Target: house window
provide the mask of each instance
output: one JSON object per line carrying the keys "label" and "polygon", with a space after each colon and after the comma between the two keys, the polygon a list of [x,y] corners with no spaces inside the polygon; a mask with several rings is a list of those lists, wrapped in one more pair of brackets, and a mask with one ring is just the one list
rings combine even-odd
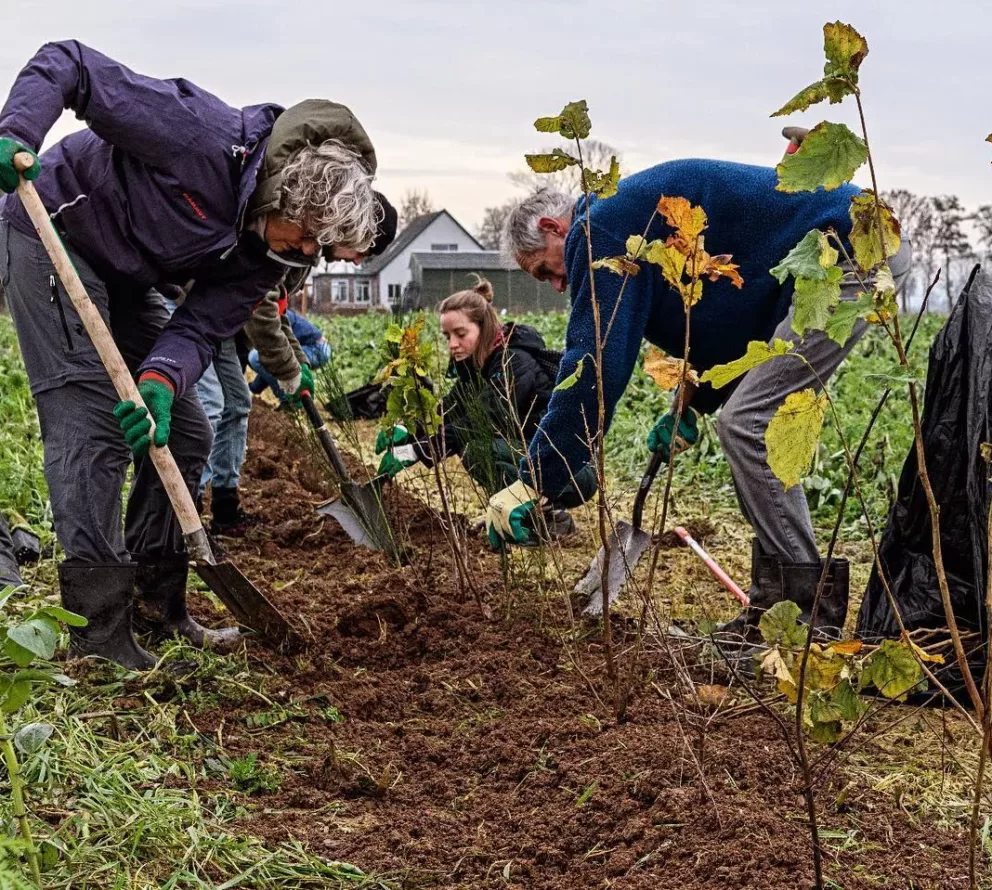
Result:
{"label": "house window", "polygon": [[337,303],[348,302],[348,280],[334,280],[332,283],[332,301]]}
{"label": "house window", "polygon": [[455,243],[435,243],[431,245],[431,252],[458,252],[458,245]]}
{"label": "house window", "polygon": [[371,284],[370,280],[360,280],[356,282],[355,303],[370,303]]}
{"label": "house window", "polygon": [[398,284],[388,284],[388,298],[390,302],[394,304],[399,303],[402,297],[402,285]]}

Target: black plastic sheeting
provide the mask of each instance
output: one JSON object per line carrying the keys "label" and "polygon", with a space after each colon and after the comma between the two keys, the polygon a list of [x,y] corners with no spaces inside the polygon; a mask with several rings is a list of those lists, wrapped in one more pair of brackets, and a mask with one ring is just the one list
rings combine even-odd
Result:
{"label": "black plastic sheeting", "polygon": [[[929,476],[940,511],[941,546],[954,612],[961,631],[979,631],[984,642],[986,625],[984,605],[987,567],[987,529],[990,500],[989,468],[981,454],[981,444],[991,441],[992,397],[992,275],[976,266],[946,323],[931,346],[922,419],[923,438]],[[947,628],[932,551],[932,524],[924,490],[918,478],[915,450],[911,449],[902,469],[896,501],[880,541],[880,559],[907,629]],[[875,566],[871,575],[858,618],[857,632],[862,638],[897,637],[899,628]]]}

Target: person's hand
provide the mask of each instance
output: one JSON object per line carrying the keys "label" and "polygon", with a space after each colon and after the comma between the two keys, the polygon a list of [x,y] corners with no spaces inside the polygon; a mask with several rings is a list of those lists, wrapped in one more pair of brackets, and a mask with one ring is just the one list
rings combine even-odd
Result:
{"label": "person's hand", "polygon": [[[16,191],[20,176],[29,181],[37,178],[41,170],[40,162],[37,155],[33,150],[14,139],[4,136],[0,141],[0,191],[11,193]],[[19,173],[14,164],[14,156],[21,152],[28,152],[34,159],[33,166]]]}
{"label": "person's hand", "polygon": [[314,381],[311,368],[307,363],[300,364],[299,380],[288,381],[287,383],[296,385],[285,385],[281,380],[278,385],[286,395],[286,401],[294,410],[302,407],[302,395],[314,396]]}
{"label": "person's hand", "polygon": [[[153,440],[156,447],[163,447],[167,445],[171,430],[171,410],[176,392],[171,383],[164,377],[154,372],[145,372],[138,380],[138,390],[147,407],[139,407],[131,400],[122,400],[114,409],[114,413],[123,431],[125,440],[134,455],[138,457],[146,455]],[[154,436],[151,435],[151,420],[155,423]]]}
{"label": "person's hand", "polygon": [[388,475],[391,479],[404,469],[416,463],[420,460],[416,447],[412,444],[394,446],[383,455],[377,471],[379,475]]}
{"label": "person's hand", "polygon": [[673,452],[676,456],[697,443],[699,436],[698,426],[695,412],[690,408],[685,408],[676,432],[675,425],[676,418],[674,413],[668,413],[657,422],[650,432],[647,438],[648,449],[652,452],[660,452],[664,462],[669,463]]}
{"label": "person's hand", "polygon": [[486,516],[487,536],[491,545],[497,549],[507,544],[518,544],[525,545],[531,543],[535,524],[533,513],[547,501],[533,488],[522,481],[518,481],[492,496],[489,501]]}
{"label": "person's hand", "polygon": [[411,436],[408,430],[402,424],[395,424],[387,429],[381,429],[377,436],[375,444],[375,454],[381,454],[394,447],[404,445],[410,442]]}

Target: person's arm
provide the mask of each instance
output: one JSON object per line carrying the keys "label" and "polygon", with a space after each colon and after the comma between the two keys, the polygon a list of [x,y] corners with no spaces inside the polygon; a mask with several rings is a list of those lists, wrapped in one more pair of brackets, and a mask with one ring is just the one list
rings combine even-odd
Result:
{"label": "person's arm", "polygon": [[169,81],[143,76],[77,41],[71,40],[45,44],[18,74],[0,114],[0,137],[10,137],[35,150],[39,149],[47,134],[65,109],[70,109],[99,137],[148,163],[157,164],[178,159],[195,143],[206,123],[202,120],[205,98],[217,103],[218,110],[227,108],[219,100],[181,80]]}
{"label": "person's arm", "polygon": [[[558,375],[558,384],[574,373],[581,360],[582,375],[571,387],[553,392],[547,412],[529,446],[529,455],[521,463],[521,478],[553,501],[591,458],[590,439],[596,436],[599,412],[596,367],[596,330],[591,299],[593,280],[600,314],[600,331],[604,338],[602,364],[604,410],[604,430],[609,430],[617,403],[622,396],[637,363],[646,326],[653,304],[652,270],[645,264],[638,275],[630,277],[623,288],[624,278],[604,269],[590,273],[584,234],[571,240],[565,259],[573,301],[566,331],[566,347]],[[593,258],[625,254],[625,245],[593,227]],[[606,337],[611,318],[613,322]]]}
{"label": "person's arm", "polygon": [[279,381],[293,381],[299,373],[301,366],[306,360],[285,316],[280,314],[278,302],[280,291],[274,290],[266,294],[263,300],[255,309],[245,327],[245,331],[259,355],[259,359],[263,367]]}
{"label": "person's arm", "polygon": [[177,398],[197,382],[216,355],[222,342],[238,333],[245,325],[255,307],[282,277],[283,271],[273,265],[231,282],[197,282],[162,331],[139,370],[139,375],[150,372],[160,375],[170,382]]}

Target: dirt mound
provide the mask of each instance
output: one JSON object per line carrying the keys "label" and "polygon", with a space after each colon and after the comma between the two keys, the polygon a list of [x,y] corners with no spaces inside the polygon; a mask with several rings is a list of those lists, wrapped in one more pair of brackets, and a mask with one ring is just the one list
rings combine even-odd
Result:
{"label": "dirt mound", "polygon": [[[408,529],[417,558],[403,568],[388,567],[382,555],[356,548],[335,524],[314,514],[314,503],[334,493],[323,466],[287,418],[256,402],[251,418],[251,447],[243,484],[247,504],[266,524],[227,549],[312,641],[309,653],[291,660],[252,642],[249,650],[267,669],[265,696],[287,710],[288,718],[254,730],[251,715],[267,707],[255,698],[223,703],[195,716],[200,732],[215,733],[222,724],[225,747],[231,756],[255,752],[281,775],[281,789],[256,799],[244,829],[274,840],[298,839],[315,853],[393,877],[400,886],[483,887],[511,883],[530,888],[752,888],[792,890],[812,884],[809,850],[798,783],[774,724],[755,714],[695,728],[680,709],[646,683],[621,726],[611,721],[599,635],[565,645],[554,629],[566,626],[564,602],[509,606],[503,591],[499,559],[475,538],[469,559],[478,592],[500,618],[487,620],[472,596],[462,594],[435,515],[393,486],[387,507],[400,528]],[[857,841],[829,850],[826,873],[846,890],[879,886],[964,887],[965,840],[955,835],[915,828],[890,799],[863,789],[849,794],[843,814],[832,807],[837,790],[823,789],[822,824]],[[665,664],[657,663],[654,677],[665,677]],[[707,530],[691,529],[703,541]]]}

